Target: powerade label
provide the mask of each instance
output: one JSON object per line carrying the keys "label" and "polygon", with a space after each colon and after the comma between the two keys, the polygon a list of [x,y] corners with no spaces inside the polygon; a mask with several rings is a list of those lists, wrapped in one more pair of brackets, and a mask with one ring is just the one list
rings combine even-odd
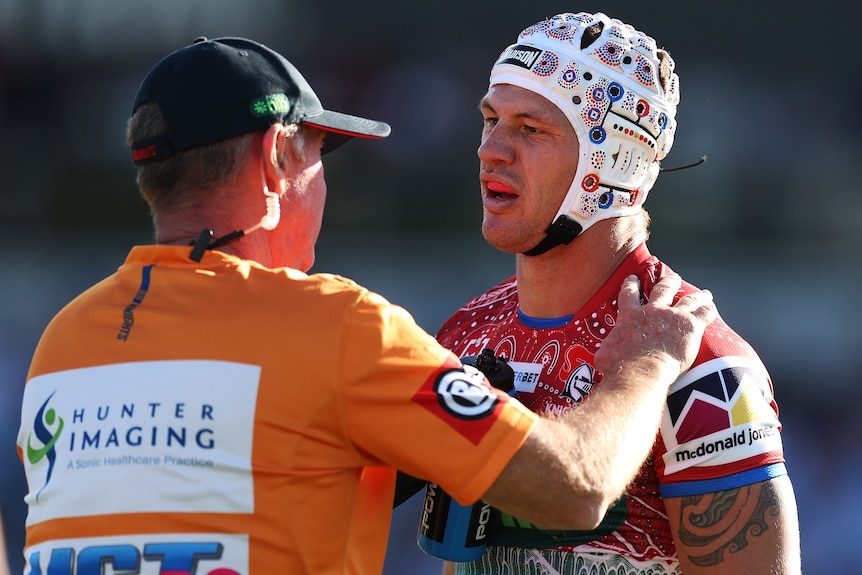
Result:
{"label": "powerade label", "polygon": [[508,48],[502,53],[496,64],[512,64],[529,70],[535,63],[543,51],[542,49],[524,45],[516,45]]}
{"label": "powerade label", "polygon": [[491,510],[491,506],[483,501],[480,501],[471,507],[470,531],[469,529],[466,544],[469,547],[485,545],[488,533],[488,525],[490,518]]}
{"label": "powerade label", "polygon": [[477,560],[486,549],[487,525],[490,518],[490,506],[482,502],[469,506],[462,506],[455,501],[437,485],[432,483],[426,490],[425,508],[417,537],[418,546],[426,553],[440,559],[456,562],[467,562]]}
{"label": "powerade label", "polygon": [[434,483],[429,483],[427,488],[423,512],[419,530],[421,535],[433,541],[453,546],[476,547],[486,544],[487,536],[487,527],[491,514],[491,506],[481,501],[471,506],[463,506],[454,501],[451,496]]}
{"label": "powerade label", "polygon": [[259,366],[217,361],[162,361],[125,363],[52,373],[30,379],[25,389],[18,443],[23,452],[30,493],[25,497],[29,506],[27,525],[57,518],[139,512],[250,513],[254,507],[253,480],[251,470],[252,437],[260,371]]}
{"label": "powerade label", "polygon": [[249,570],[249,549],[247,535],[205,534],[153,534],[147,535],[56,540],[43,544],[30,547],[26,552],[25,575],[98,575],[110,573],[132,573],[140,575],[246,575]]}
{"label": "powerade label", "polygon": [[420,533],[431,540],[441,543],[443,543],[449,511],[453,499],[435,483],[429,483],[426,489],[424,505],[422,518],[420,524]]}

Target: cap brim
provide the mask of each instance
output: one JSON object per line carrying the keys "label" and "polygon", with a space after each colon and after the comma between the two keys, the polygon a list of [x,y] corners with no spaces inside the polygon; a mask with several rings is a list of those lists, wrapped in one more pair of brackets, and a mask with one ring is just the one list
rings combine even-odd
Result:
{"label": "cap brim", "polygon": [[339,147],[354,137],[373,139],[387,138],[391,131],[391,127],[386,123],[337,112],[326,110],[321,114],[303,119],[301,123],[332,133],[325,140],[321,153],[325,154]]}

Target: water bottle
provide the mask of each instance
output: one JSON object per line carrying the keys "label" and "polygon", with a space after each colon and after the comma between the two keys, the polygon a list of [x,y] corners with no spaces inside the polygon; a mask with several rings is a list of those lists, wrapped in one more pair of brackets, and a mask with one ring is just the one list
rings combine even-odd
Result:
{"label": "water bottle", "polygon": [[[481,500],[472,505],[466,506],[460,504],[436,484],[430,482],[426,489],[423,513],[417,536],[417,543],[424,552],[440,559],[456,562],[468,562],[480,558],[486,548],[487,528],[491,513],[491,506]],[[493,386],[514,396],[514,371],[504,360],[495,356],[493,350],[486,348],[477,356],[468,356],[461,358],[462,364],[474,366],[482,372]]]}

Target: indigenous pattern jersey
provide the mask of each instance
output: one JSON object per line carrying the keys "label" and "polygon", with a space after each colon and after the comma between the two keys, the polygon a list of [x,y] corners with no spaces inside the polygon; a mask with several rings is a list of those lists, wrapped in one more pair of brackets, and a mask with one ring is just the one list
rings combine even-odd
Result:
{"label": "indigenous pattern jersey", "polygon": [[[458,573],[649,573],[655,575],[680,572],[662,498],[708,493],[763,481],[785,473],[778,413],[769,376],[752,348],[719,319],[707,328],[696,363],[671,386],[659,433],[650,457],[623,498],[610,509],[600,526],[594,531],[549,531],[495,510],[488,532],[489,547],[479,561],[458,564]],[[438,332],[438,341],[461,356],[478,355],[485,347],[506,358],[516,373],[517,398],[538,413],[565,413],[587,400],[592,389],[602,382],[593,365],[593,356],[616,321],[618,292],[625,277],[636,273],[647,297],[656,282],[671,271],[642,245],[627,258],[590,302],[574,316],[551,320],[531,318],[520,313],[516,281],[513,277],[463,306]],[[683,293],[694,289],[690,284],[683,284]]]}
{"label": "indigenous pattern jersey", "polygon": [[29,485],[25,556],[27,574],[73,575],[105,572],[173,575],[320,574],[361,574],[382,572],[397,468],[416,476],[432,478],[450,493],[468,504],[483,494],[524,441],[537,416],[462,369],[459,359],[417,326],[408,312],[346,279],[328,274],[307,275],[292,269],[270,269],[218,252],[207,252],[200,263],[190,260],[188,247],[134,247],[122,268],[69,303],[46,328],[33,358],[24,395],[18,447]]}

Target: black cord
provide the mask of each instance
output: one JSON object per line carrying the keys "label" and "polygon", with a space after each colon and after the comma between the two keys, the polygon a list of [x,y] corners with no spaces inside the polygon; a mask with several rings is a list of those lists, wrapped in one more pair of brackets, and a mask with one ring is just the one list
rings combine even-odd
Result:
{"label": "black cord", "polygon": [[243,236],[245,232],[240,230],[235,231],[212,241],[213,231],[205,227],[200,233],[196,241],[191,244],[193,248],[190,254],[190,259],[196,262],[200,262],[205,251],[221,246],[236,240]]}
{"label": "black cord", "polygon": [[703,155],[699,160],[693,163],[686,165],[679,166],[671,168],[661,168],[660,171],[661,173],[668,172],[676,171],[690,168],[695,167],[703,163],[707,160],[707,156]]}
{"label": "black cord", "polygon": [[213,249],[231,242],[236,240],[243,236],[245,232],[241,230],[238,230],[231,233],[221,237],[215,240],[207,246],[207,249]]}

